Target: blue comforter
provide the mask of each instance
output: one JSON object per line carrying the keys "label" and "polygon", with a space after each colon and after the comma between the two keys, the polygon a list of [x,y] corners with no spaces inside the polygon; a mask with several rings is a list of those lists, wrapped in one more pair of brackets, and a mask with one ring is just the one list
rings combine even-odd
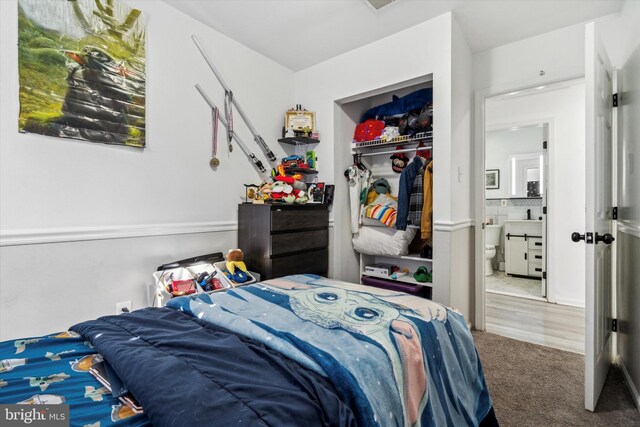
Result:
{"label": "blue comforter", "polygon": [[444,426],[479,425],[491,408],[491,402],[484,379],[482,368],[469,331],[461,315],[431,301],[401,293],[348,284],[310,275],[295,275],[234,289],[224,293],[172,299],[168,305],[212,325],[216,325],[257,341],[331,381],[342,400],[354,410],[358,426]]}
{"label": "blue comforter", "polygon": [[330,382],[325,378],[255,341],[232,333],[224,328],[202,322],[184,313],[166,308],[150,308],[119,316],[109,316],[75,325],[72,329],[87,338],[104,357],[143,407],[153,426],[261,426],[356,426],[350,408],[341,401]]}

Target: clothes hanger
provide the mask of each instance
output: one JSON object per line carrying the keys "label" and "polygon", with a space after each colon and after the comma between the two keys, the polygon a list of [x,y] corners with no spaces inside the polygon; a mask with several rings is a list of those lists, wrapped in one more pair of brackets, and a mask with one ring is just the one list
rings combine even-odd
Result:
{"label": "clothes hanger", "polygon": [[367,166],[363,163],[361,159],[362,157],[361,153],[358,153],[357,156],[357,165],[360,169],[364,171],[368,171],[369,170]]}

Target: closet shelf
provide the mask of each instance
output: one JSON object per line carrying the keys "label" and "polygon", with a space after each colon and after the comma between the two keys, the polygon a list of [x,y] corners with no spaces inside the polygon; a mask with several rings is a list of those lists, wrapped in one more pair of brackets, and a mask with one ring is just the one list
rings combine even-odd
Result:
{"label": "closet shelf", "polygon": [[[390,139],[392,140],[381,139],[357,142],[353,144],[352,148],[355,152],[359,152],[361,149],[365,149],[383,147],[402,145],[422,142],[432,144],[433,136],[433,131],[426,132],[422,132],[417,134],[412,137],[406,136],[400,136]],[[427,150],[429,147],[425,147]]]}
{"label": "closet shelf", "polygon": [[420,257],[418,253],[414,253],[416,254],[410,254],[403,256],[401,256],[397,257],[403,259],[408,260],[412,260],[417,261],[430,263],[433,260],[429,258],[424,258]]}

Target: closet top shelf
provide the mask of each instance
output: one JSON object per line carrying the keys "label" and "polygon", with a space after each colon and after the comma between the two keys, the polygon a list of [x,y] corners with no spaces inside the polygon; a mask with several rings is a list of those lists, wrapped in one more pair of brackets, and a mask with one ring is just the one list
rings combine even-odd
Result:
{"label": "closet top shelf", "polygon": [[354,152],[370,152],[369,149],[382,148],[392,146],[405,145],[422,142],[431,146],[433,139],[433,134],[432,130],[427,132],[420,132],[411,137],[407,136],[399,136],[392,139],[391,140],[381,139],[357,142],[353,144],[352,148]]}

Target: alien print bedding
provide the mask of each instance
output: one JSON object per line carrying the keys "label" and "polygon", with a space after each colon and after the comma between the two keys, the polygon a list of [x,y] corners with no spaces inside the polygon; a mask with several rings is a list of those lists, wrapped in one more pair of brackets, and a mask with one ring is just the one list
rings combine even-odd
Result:
{"label": "alien print bedding", "polygon": [[111,395],[89,372],[89,368],[103,359],[89,343],[75,332],[64,332],[48,336],[8,341],[0,343],[0,403],[4,404],[47,405],[70,404],[70,425],[79,426],[105,426],[116,424],[124,427],[150,425],[146,416],[142,414],[135,415],[132,410]]}
{"label": "alien print bedding", "polygon": [[[433,302],[401,293],[330,280],[313,275],[295,275],[240,287],[227,292],[175,298],[166,307],[145,309],[118,316],[108,316],[71,327],[81,338],[67,338],[70,347],[52,347],[62,340],[53,336],[0,344],[0,356],[4,372],[0,372],[0,403],[55,399],[70,404],[72,424],[128,425],[150,423],[155,426],[242,425],[251,426],[497,426],[481,365],[463,316]],[[117,421],[112,415],[118,402],[98,391],[100,385],[84,372],[77,372],[77,366],[91,365],[87,357],[104,357],[144,408],[144,414]]]}

